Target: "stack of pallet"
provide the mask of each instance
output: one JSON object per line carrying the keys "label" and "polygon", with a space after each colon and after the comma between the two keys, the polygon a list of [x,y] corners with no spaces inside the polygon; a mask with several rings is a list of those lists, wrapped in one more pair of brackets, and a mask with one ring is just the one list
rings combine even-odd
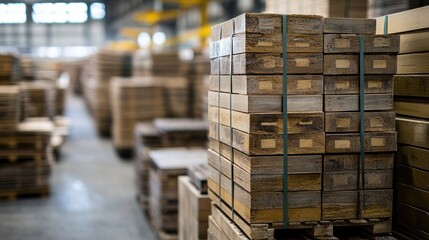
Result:
{"label": "stack of pallet", "polygon": [[151,52],[143,51],[135,54],[133,64],[133,72],[134,76],[150,76],[158,78],[164,87],[165,89],[165,93],[167,113],[168,117],[175,117],[180,118],[189,117],[192,111],[190,104],[191,102],[190,79],[185,77],[189,70],[189,65],[180,60],[177,51],[157,52]]}
{"label": "stack of pallet", "polygon": [[178,176],[187,174],[187,168],[195,165],[206,164],[207,162],[207,153],[206,149],[165,148],[167,149],[155,150],[151,151],[149,154],[152,164],[149,180],[150,184],[149,211],[152,223],[160,239],[177,239],[178,223],[178,184]]}
{"label": "stack of pallet", "polygon": [[148,200],[149,192],[148,181],[150,161],[149,154],[150,151],[156,149],[172,147],[206,147],[208,126],[207,127],[207,122],[193,119],[156,119],[154,122],[138,123],[135,128],[135,154],[136,152],[135,166],[137,178],[138,198],[143,210],[148,210]]}
{"label": "stack of pallet", "polygon": [[18,58],[12,54],[4,54],[0,52],[0,85],[7,85],[16,83],[17,80],[19,80],[19,76],[20,66]]}
{"label": "stack of pallet", "polygon": [[17,126],[20,116],[19,117],[20,111],[20,99],[21,99],[19,86],[15,86],[11,85],[10,86],[4,85],[0,85],[0,132],[8,131],[12,131],[16,130]]}
{"label": "stack of pallet", "polygon": [[[321,220],[321,197],[322,155],[325,151],[325,143],[323,107],[323,21],[320,16],[293,15],[287,16],[286,37],[288,86],[287,91],[288,113],[288,167],[288,186],[283,186],[283,133],[283,120],[282,97],[283,91],[282,16],[271,14],[245,14],[212,28],[211,59],[212,66],[209,96],[210,143],[209,156],[209,194],[215,203],[214,209],[221,209],[228,216],[233,217],[233,222],[241,228],[249,238],[255,238],[255,226],[259,226],[262,236],[272,240],[274,232],[269,227],[283,227],[283,197],[285,189],[289,195],[288,206],[289,213],[287,217],[290,222],[315,221]],[[218,223],[210,222],[209,232],[213,234]],[[217,234],[216,239],[224,239]]]}
{"label": "stack of pallet", "polygon": [[21,68],[21,72],[22,80],[34,80],[35,78],[35,67],[33,58],[29,56],[21,56],[20,59]]}
{"label": "stack of pallet", "polygon": [[326,17],[344,17],[363,18],[367,18],[368,5],[367,1],[334,0],[320,0],[316,1],[312,0],[266,0],[266,7],[265,9],[267,13],[292,14],[315,14],[320,15]]}
{"label": "stack of pallet", "polygon": [[210,74],[210,65],[209,58],[205,52],[200,52],[196,51],[194,57],[192,61],[192,68],[190,71],[189,76],[191,83],[190,102],[192,105],[191,112],[192,110],[191,116],[197,118],[207,117],[207,112],[206,110],[207,106],[205,101],[204,103],[204,98],[207,94],[207,89],[205,80],[206,76]]}
{"label": "stack of pallet", "polygon": [[21,82],[20,84],[22,100],[22,114],[23,118],[38,117],[46,117],[52,119],[55,115],[55,110],[56,106],[55,103],[56,95],[56,91],[55,82],[50,80],[48,81],[38,80],[40,81],[26,82]]}
{"label": "stack of pallet", "polygon": [[[392,203],[393,153],[396,149],[395,115],[393,111],[393,76],[396,72],[396,55],[399,49],[399,36],[380,36],[374,35],[376,22],[372,19],[344,19],[326,18],[324,22],[324,73],[326,152],[324,157],[323,168],[322,220],[338,220],[359,219],[392,218]],[[364,88],[361,89],[359,74],[361,70],[364,75]],[[359,67],[360,52],[364,58],[363,69]],[[360,49],[360,33],[362,37],[363,45]],[[363,120],[364,130],[361,132],[361,120]],[[383,229],[386,233],[390,233],[392,229]],[[361,106],[360,100],[364,100],[364,106]],[[392,223],[388,221],[386,226]],[[363,136],[364,140],[359,139]]]}
{"label": "stack of pallet", "polygon": [[102,136],[109,136],[111,132],[111,119],[110,92],[110,86],[111,78],[116,76],[121,77],[126,77],[131,76],[131,55],[127,52],[116,52],[104,50],[97,53],[91,60],[91,66],[87,69],[89,77],[85,82],[84,91],[92,113],[98,133]]}
{"label": "stack of pallet", "polygon": [[[425,7],[391,15],[377,19],[377,31],[380,35],[385,32],[400,35],[400,53],[398,57],[398,63],[397,74],[394,79],[394,104],[397,115],[396,123],[398,134],[398,152],[395,159],[396,173],[396,217],[395,221],[396,229],[418,239],[429,239],[429,233],[429,179],[429,166],[428,162],[429,152],[429,34],[429,7]],[[389,24],[384,28],[386,19]]]}
{"label": "stack of pallet", "polygon": [[13,200],[20,196],[27,195],[45,195],[49,193],[49,187],[50,165],[52,158],[50,146],[50,140],[54,125],[49,121],[37,122],[26,122],[19,124],[18,129],[14,131],[0,134],[0,146],[2,150],[0,153],[0,160],[2,163],[0,169],[0,197]]}
{"label": "stack of pallet", "polygon": [[211,201],[207,194],[207,173],[208,171],[206,163],[205,165],[199,165],[188,168],[188,176],[183,176],[179,177],[179,240],[192,240],[207,239],[208,217],[210,214],[211,205],[210,204]]}
{"label": "stack of pallet", "polygon": [[[396,134],[394,127],[392,80],[396,70],[396,54],[398,50],[398,38],[391,36],[375,36],[375,20],[329,18],[324,20],[320,17],[311,15],[289,15],[284,17],[273,14],[245,14],[212,28],[210,89],[209,94],[210,148],[208,153],[209,169],[209,194],[214,203],[209,224],[209,235],[217,239],[243,234],[251,239],[274,239],[274,228],[305,229],[315,238],[333,237],[333,226],[368,226],[371,235],[391,233],[393,152],[396,148]],[[365,34],[362,52],[364,58],[362,73],[365,79],[364,88],[360,88],[359,70],[360,34]],[[364,119],[362,123],[365,127],[360,132],[360,116]],[[287,108],[287,126],[283,116]],[[283,85],[284,77],[287,81],[287,88]],[[287,171],[287,180],[283,175]]]}
{"label": "stack of pallet", "polygon": [[110,92],[111,100],[113,125],[112,123],[113,143],[115,148],[119,155],[125,157],[131,155],[134,144],[134,127],[137,122],[146,121],[151,121],[156,118],[165,117],[166,113],[163,88],[161,86],[154,78],[149,77],[119,78],[117,77],[112,79]]}

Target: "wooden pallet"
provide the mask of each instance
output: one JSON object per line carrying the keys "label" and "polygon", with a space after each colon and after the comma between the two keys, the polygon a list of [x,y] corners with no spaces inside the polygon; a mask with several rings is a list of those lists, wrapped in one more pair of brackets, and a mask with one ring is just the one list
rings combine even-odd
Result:
{"label": "wooden pallet", "polygon": [[17,199],[29,197],[41,197],[45,198],[49,196],[50,192],[49,186],[45,188],[36,189],[20,190],[5,192],[0,192],[0,199],[3,199],[9,201],[16,201]]}

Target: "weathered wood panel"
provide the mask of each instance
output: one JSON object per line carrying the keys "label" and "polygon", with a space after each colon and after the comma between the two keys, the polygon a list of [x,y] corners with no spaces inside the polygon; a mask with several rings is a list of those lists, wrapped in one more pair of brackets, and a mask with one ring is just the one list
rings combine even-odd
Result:
{"label": "weathered wood panel", "polygon": [[398,150],[395,156],[395,161],[398,163],[409,166],[422,169],[422,170],[429,171],[429,150],[410,146],[406,146],[400,145],[399,147],[398,145]]}
{"label": "weathered wood panel", "polygon": [[[326,134],[326,153],[355,153],[360,152],[360,134],[349,133],[347,134]],[[388,132],[377,132],[365,133],[364,139],[365,145],[365,152],[385,152],[396,151],[397,147],[397,133],[392,131]]]}
{"label": "weathered wood panel", "polygon": [[413,98],[395,97],[394,100],[394,107],[395,111],[398,115],[412,117],[422,118],[429,119],[429,101],[423,98]]}
{"label": "weathered wood panel", "polygon": [[402,34],[400,36],[400,53],[402,54],[406,53],[425,52],[429,51],[429,41],[426,40],[429,39],[429,31],[427,30],[423,30],[423,32],[410,33]]}
{"label": "weathered wood panel", "polygon": [[[349,76],[324,76],[324,94],[359,94],[359,76],[347,75]],[[365,88],[364,92],[367,94],[391,94],[393,91],[393,75],[365,75]]]}
{"label": "weathered wood panel", "polygon": [[398,143],[400,143],[424,148],[429,149],[429,121],[399,117],[398,116],[396,123],[397,130],[398,134]]}
{"label": "weathered wood panel", "polygon": [[396,193],[397,201],[407,204],[425,211],[429,211],[429,191],[421,189],[407,185],[399,183],[396,186]]}
{"label": "weathered wood panel", "polygon": [[[325,132],[359,132],[360,128],[360,112],[332,112],[330,113],[325,113]],[[364,112],[364,126],[365,132],[388,131],[394,131],[396,125],[394,112]]]}
{"label": "weathered wood panel", "polygon": [[[360,53],[360,35],[340,34],[324,34],[324,53]],[[364,53],[395,53],[399,52],[399,43],[400,35],[365,35],[363,40],[364,42]]]}
{"label": "weathered wood panel", "polygon": [[[325,103],[325,111],[330,112],[340,112],[355,111],[359,111],[359,95],[324,95]],[[376,111],[389,110],[393,110],[393,94],[364,94],[364,111]]]}
{"label": "weathered wood panel", "polygon": [[425,190],[429,190],[429,172],[415,168],[406,166],[399,163],[396,167],[396,180],[398,183],[402,183],[411,186],[419,188]]}
{"label": "weathered wood panel", "polygon": [[424,52],[426,53],[418,53],[406,54],[398,55],[397,60],[397,74],[424,74],[429,72],[429,52]]}
{"label": "weathered wood panel", "polygon": [[429,221],[429,213],[428,211],[424,211],[419,209],[403,203],[397,202],[396,205],[396,209],[397,217],[398,221],[406,223],[427,232],[429,232],[429,225],[427,224]]}
{"label": "weathered wood panel", "polygon": [[[394,95],[397,96],[412,97],[416,97],[429,98],[429,75],[394,75]],[[428,42],[429,44],[429,41],[425,40]]]}
{"label": "weathered wood panel", "polygon": [[[427,6],[423,7],[406,11],[393,14],[390,14],[388,18],[388,34],[395,33],[399,33],[429,28],[429,21],[427,17],[429,7]],[[377,23],[376,22],[377,30],[377,34],[384,34],[385,17],[380,17],[376,19]]]}
{"label": "weathered wood panel", "polygon": [[[354,75],[359,74],[359,55],[335,54],[325,54],[324,57],[324,75]],[[367,74],[383,74],[387,75],[392,74],[396,74],[397,70],[397,59],[396,55],[376,54],[365,54],[364,73]],[[399,72],[399,62],[398,64],[398,74]]]}
{"label": "weathered wood panel", "polygon": [[348,18],[324,18],[324,33],[339,33],[339,34],[343,33],[364,34],[375,34],[376,30],[376,19]]}

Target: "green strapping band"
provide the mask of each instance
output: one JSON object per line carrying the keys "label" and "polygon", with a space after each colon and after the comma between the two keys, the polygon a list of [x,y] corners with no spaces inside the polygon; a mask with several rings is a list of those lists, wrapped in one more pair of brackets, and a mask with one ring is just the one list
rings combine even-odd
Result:
{"label": "green strapping band", "polygon": [[[220,170],[221,160],[221,152],[220,133],[220,99],[221,85],[221,81],[220,60],[220,56],[219,50],[220,46],[216,47],[217,54],[215,55],[217,56],[219,61],[218,72],[218,115],[218,119],[217,124],[218,122],[217,130],[218,142],[219,168],[218,186],[219,196],[219,202],[221,202],[221,174]],[[219,39],[221,39],[222,33],[222,27],[220,30],[220,34]]]}
{"label": "green strapping band", "polygon": [[388,15],[385,16],[384,27],[384,35],[387,35],[388,33]]}
{"label": "green strapping band", "polygon": [[284,228],[288,228],[288,118],[287,114],[288,110],[287,99],[287,15],[283,15],[282,20],[282,26],[283,26],[282,30],[283,34],[282,38],[283,44],[282,48],[283,56],[283,96],[282,100],[283,102],[282,106],[283,114],[283,220]]}
{"label": "green strapping band", "polygon": [[230,151],[231,170],[231,207],[232,211],[231,219],[234,219],[234,180],[233,182],[234,176],[234,161],[233,142],[233,138],[232,117],[232,85],[233,65],[233,40],[235,29],[235,23],[234,21],[232,22],[233,26],[232,25],[233,32],[231,36],[230,49],[230,70],[229,79],[230,83],[229,90],[229,106],[230,120],[229,124],[230,128],[230,142],[231,148],[230,146],[231,152]]}
{"label": "green strapping band", "polygon": [[[359,106],[360,112],[360,168],[362,173],[361,182],[363,191],[365,188],[365,151],[364,130],[365,132],[364,125],[364,103],[365,105],[364,96],[365,89],[364,76],[364,38],[362,34],[360,36],[360,46],[359,55],[360,53],[359,62],[359,72],[360,76],[359,80],[360,88],[359,86],[360,91],[359,92],[360,96],[359,98],[360,102]],[[365,209],[365,197],[363,197],[363,205],[363,209]],[[363,196],[364,196],[364,191],[362,195]],[[361,211],[358,212],[361,214]],[[360,174],[360,172],[357,173]],[[358,184],[360,184],[359,181]]]}

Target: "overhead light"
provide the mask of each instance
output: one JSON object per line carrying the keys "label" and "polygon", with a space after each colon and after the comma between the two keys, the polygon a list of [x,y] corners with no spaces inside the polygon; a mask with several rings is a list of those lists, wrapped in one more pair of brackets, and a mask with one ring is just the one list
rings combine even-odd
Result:
{"label": "overhead light", "polygon": [[151,38],[149,34],[150,33],[144,32],[143,32],[139,34],[138,39],[138,45],[142,48],[148,48],[150,46],[151,42]]}
{"label": "overhead light", "polygon": [[153,40],[154,44],[159,45],[161,45],[165,43],[166,39],[166,34],[163,32],[156,32],[153,36]]}

